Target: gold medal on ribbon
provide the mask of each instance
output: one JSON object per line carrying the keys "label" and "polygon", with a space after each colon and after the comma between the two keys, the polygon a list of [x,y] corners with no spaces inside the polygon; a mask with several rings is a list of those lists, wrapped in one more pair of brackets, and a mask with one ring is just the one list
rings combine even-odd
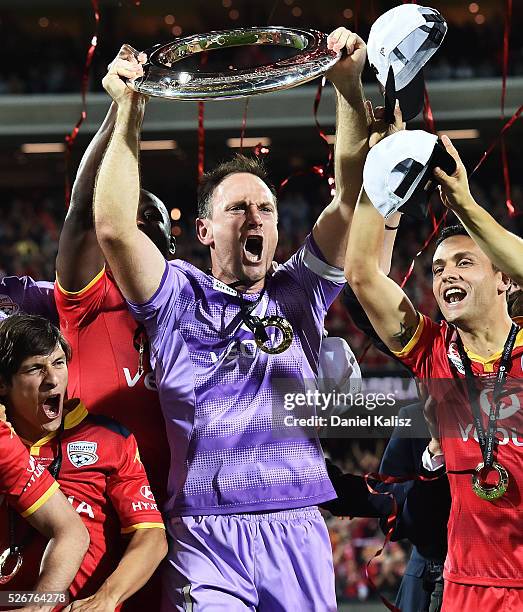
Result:
{"label": "gold medal on ribbon", "polygon": [[[17,574],[20,569],[22,565],[23,558],[21,552],[17,547],[12,553],[11,548],[7,548],[0,556],[0,585],[6,584]],[[4,574],[4,569],[7,563],[10,558],[14,558],[14,565],[12,571],[8,574]]]}
{"label": "gold medal on ribbon", "polygon": [[509,476],[507,470],[500,464],[495,461],[491,467],[497,471],[499,478],[497,485],[487,485],[482,483],[481,473],[485,466],[483,462],[478,464],[472,477],[472,488],[475,494],[482,499],[489,501],[492,501],[501,498],[507,490],[509,482]]}
{"label": "gold medal on ribbon", "polygon": [[293,339],[293,330],[291,325],[285,318],[278,316],[269,316],[269,317],[261,319],[257,322],[257,326],[260,326],[262,331],[269,327],[273,327],[279,330],[282,335],[282,339],[280,343],[271,347],[266,345],[267,340],[262,338],[261,334],[255,332],[255,342],[259,349],[264,352],[270,354],[280,354],[289,348]]}

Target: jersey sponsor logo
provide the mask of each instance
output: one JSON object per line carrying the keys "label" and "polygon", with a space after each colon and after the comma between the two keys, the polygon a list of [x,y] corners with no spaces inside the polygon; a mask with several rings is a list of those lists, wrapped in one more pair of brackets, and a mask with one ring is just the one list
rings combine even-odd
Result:
{"label": "jersey sponsor logo", "polygon": [[[136,374],[132,375],[130,369],[124,366],[123,370],[126,382],[128,387],[133,388],[139,382],[143,375],[138,369]],[[153,391],[157,391],[157,386],[154,374],[153,372],[148,372],[144,378],[144,385],[148,390]]]}
{"label": "jersey sponsor logo", "polygon": [[96,453],[97,449],[97,442],[81,441],[67,443],[67,453],[70,461],[76,468],[80,468],[95,464],[99,458]]}
{"label": "jersey sponsor logo", "polygon": [[[221,354],[211,351],[210,354],[211,361],[214,365],[221,359],[228,361],[232,361],[240,357],[245,357],[249,359],[254,359],[259,349],[258,348],[254,340],[246,339],[241,341],[233,340]],[[271,346],[277,343],[277,332],[268,333]]]}
{"label": "jersey sponsor logo", "polygon": [[34,458],[34,457],[30,455],[28,465],[25,471],[30,472],[31,476],[25,485],[23,489],[24,492],[28,490],[44,473],[46,469],[44,465],[39,464]]}
{"label": "jersey sponsor logo", "polygon": [[93,509],[91,505],[84,501],[75,499],[74,496],[69,496],[67,499],[72,506],[75,511],[79,514],[87,514],[90,518],[94,519],[95,517]]}
{"label": "jersey sponsor logo", "polygon": [[465,375],[465,369],[461,360],[457,346],[456,342],[451,342],[449,345],[448,352],[447,354],[450,361],[456,368],[460,374]]}
{"label": "jersey sponsor logo", "polygon": [[139,501],[137,502],[132,502],[132,508],[133,512],[144,511],[154,510],[157,511],[158,509],[157,503],[153,502],[145,502]]}
{"label": "jersey sponsor logo", "polygon": [[[496,432],[496,438],[500,447],[511,443],[517,447],[523,447],[523,436],[514,431],[509,428],[497,427]],[[472,423],[463,426],[460,422],[459,427],[461,436],[463,442],[468,442],[471,437],[479,444],[479,441],[476,429]]]}
{"label": "jersey sponsor logo", "polygon": [[[506,427],[500,426],[495,430],[499,445],[505,445],[511,443],[515,446],[519,447],[523,446],[523,436],[516,431],[513,422]],[[506,420],[513,416],[519,411],[521,406],[519,397],[515,394],[511,394],[504,397],[500,403],[497,421]],[[489,416],[493,400],[493,388],[481,390],[479,398],[481,410]],[[465,425],[459,424],[460,432],[463,442],[467,442],[472,437],[478,443],[478,438],[477,431],[473,423]]]}
{"label": "jersey sponsor logo", "polygon": [[144,498],[153,502],[155,502],[155,499],[151,489],[149,485],[143,485],[140,490],[140,492]]}
{"label": "jersey sponsor logo", "polygon": [[7,316],[18,313],[20,309],[19,305],[12,300],[10,296],[4,294],[0,294],[0,312]]}
{"label": "jersey sponsor logo", "polygon": [[[499,410],[497,420],[501,420],[506,419],[514,415],[520,408],[520,400],[516,394],[511,394],[503,398],[503,399],[499,404]],[[489,416],[493,400],[493,389],[482,389],[480,396],[480,403],[482,411]]]}

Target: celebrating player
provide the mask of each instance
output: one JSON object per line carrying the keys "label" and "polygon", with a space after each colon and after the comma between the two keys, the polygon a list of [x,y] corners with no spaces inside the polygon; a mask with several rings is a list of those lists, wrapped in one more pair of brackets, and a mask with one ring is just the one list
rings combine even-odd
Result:
{"label": "celebrating player", "polygon": [[[73,348],[73,358],[69,368],[69,394],[74,397],[81,397],[92,413],[114,418],[131,431],[136,438],[151,486],[160,507],[165,503],[170,458],[165,429],[156,386],[149,361],[145,331],[133,319],[108,267],[104,267],[105,262],[94,231],[92,211],[95,175],[115,124],[116,106],[114,102],[86,151],[80,164],[71,195],[71,203],[60,237],[57,260],[56,305],[59,313],[62,332]],[[136,219],[136,226],[149,237],[164,256],[169,259],[174,254],[175,243],[171,233],[170,217],[165,205],[153,194],[142,189]],[[125,610],[140,612],[147,606],[157,609],[160,605],[161,580],[158,574],[148,584],[125,603]]]}
{"label": "celebrating player", "polygon": [[[83,519],[91,538],[89,549],[70,587],[71,594],[77,600],[70,609],[93,612],[119,609],[121,603],[146,582],[165,554],[166,544],[163,523],[141,463],[134,437],[122,425],[105,417],[89,415],[83,403],[77,399],[65,401],[71,349],[56,327],[44,318],[27,315],[13,315],[0,323],[0,394],[7,408],[7,415],[15,430],[30,450],[36,469],[46,468],[54,475],[75,511]],[[31,587],[38,572],[43,546],[36,534],[28,533],[21,521],[12,514],[0,520],[2,543],[23,546],[24,565],[9,585],[10,590],[27,590]],[[133,534],[122,557],[120,548],[120,532]]]}
{"label": "celebrating player", "polygon": [[[39,593],[48,592],[66,592],[79,568],[89,544],[89,537],[86,528],[58,488],[58,484],[47,470],[34,461],[10,426],[0,420],[0,496],[6,496],[7,503],[18,512],[49,541],[42,559],[40,570],[36,569],[29,589]],[[0,564],[0,575],[6,578],[16,565],[18,555],[13,549],[12,556]],[[39,606],[26,606],[25,610],[37,610],[50,608]],[[12,589],[11,582],[6,582],[0,590]],[[7,546],[11,547],[12,542],[7,542]]]}
{"label": "celebrating player", "polygon": [[[511,319],[507,311],[506,293],[511,283],[460,226],[445,229],[438,240],[433,260],[433,290],[436,301],[445,319],[440,325],[418,313],[402,289],[380,271],[379,262],[384,226],[383,218],[363,193],[355,212],[346,258],[346,276],[358,299],[365,309],[373,326],[383,341],[426,385],[437,403],[439,430],[451,487],[452,505],[448,528],[448,553],[444,570],[445,586],[443,608],[446,612],[523,608],[523,581],[521,570],[523,559],[523,538],[519,522],[522,506],[518,480],[523,456],[522,445],[517,433],[521,429],[520,394],[516,388],[502,403],[502,389],[522,378],[523,333]],[[496,418],[505,419],[502,428],[496,429]],[[489,419],[490,427],[485,422],[485,412]],[[495,436],[502,436],[498,445]]]}
{"label": "celebrating player", "polygon": [[[139,194],[138,141],[146,100],[127,88],[121,78],[141,75],[141,64],[125,46],[104,79],[105,88],[118,105],[116,127],[100,168],[95,194],[95,223],[98,239],[116,279],[136,318],[144,322],[152,348],[151,352],[171,446],[172,462],[167,509],[172,543],[165,583],[163,610],[182,610],[194,604],[200,609],[331,610],[336,610],[331,552],[327,530],[315,504],[334,497],[317,438],[302,431],[279,439],[271,429],[271,404],[279,399],[274,389],[276,379],[294,380],[298,388],[315,376],[326,311],[344,284],[341,269],[353,208],[361,186],[363,162],[367,146],[367,125],[360,78],[366,55],[364,42],[342,27],[329,37],[329,46],[337,50],[345,47],[347,54],[329,74],[338,91],[338,136],[336,150],[337,195],[332,203],[323,211],[304,247],[267,279],[278,237],[276,196],[259,162],[238,157],[207,174],[199,187],[197,238],[210,249],[212,273],[206,274],[183,261],[167,262],[149,239],[137,230],[134,218]],[[266,326],[276,326],[276,339],[267,337]]]}

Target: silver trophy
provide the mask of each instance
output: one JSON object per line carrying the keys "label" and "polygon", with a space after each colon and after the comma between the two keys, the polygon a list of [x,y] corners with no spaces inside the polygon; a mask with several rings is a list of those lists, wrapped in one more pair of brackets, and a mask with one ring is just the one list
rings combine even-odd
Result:
{"label": "silver trophy", "polygon": [[[339,60],[341,54],[327,48],[327,35],[318,31],[279,27],[247,28],[213,32],[190,36],[146,50],[147,61],[143,66],[144,76],[126,82],[135,91],[151,96],[180,100],[233,99],[286,89],[305,83],[324,73]],[[294,48],[300,52],[295,56],[257,67],[236,69],[232,68],[225,72],[183,71],[176,65],[178,61],[198,53],[231,47],[250,45],[269,45]]]}

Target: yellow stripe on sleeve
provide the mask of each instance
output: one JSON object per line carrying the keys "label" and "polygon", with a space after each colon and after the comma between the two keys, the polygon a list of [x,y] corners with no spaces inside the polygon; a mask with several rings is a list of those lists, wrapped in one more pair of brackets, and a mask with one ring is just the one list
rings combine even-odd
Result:
{"label": "yellow stripe on sleeve", "polygon": [[163,523],[145,522],[143,523],[136,524],[126,528],[122,528],[121,531],[122,534],[130,533],[137,530],[142,529],[160,528],[165,530],[165,527]]}
{"label": "yellow stripe on sleeve", "polygon": [[25,511],[21,515],[24,519],[31,515],[44,505],[47,500],[57,491],[59,487],[59,483],[55,481],[44,494]]}
{"label": "yellow stripe on sleeve", "polygon": [[79,296],[85,292],[89,289],[104,275],[105,271],[105,265],[100,272],[84,287],[78,291],[68,291],[63,288],[60,283],[57,276],[56,281],[57,286],[61,293],[67,296]]}
{"label": "yellow stripe on sleeve", "polygon": [[418,325],[414,334],[407,344],[402,350],[398,351],[391,351],[394,355],[400,358],[407,356],[410,352],[417,344],[421,335],[425,324],[424,320],[424,316],[420,313],[418,313],[419,321]]}

